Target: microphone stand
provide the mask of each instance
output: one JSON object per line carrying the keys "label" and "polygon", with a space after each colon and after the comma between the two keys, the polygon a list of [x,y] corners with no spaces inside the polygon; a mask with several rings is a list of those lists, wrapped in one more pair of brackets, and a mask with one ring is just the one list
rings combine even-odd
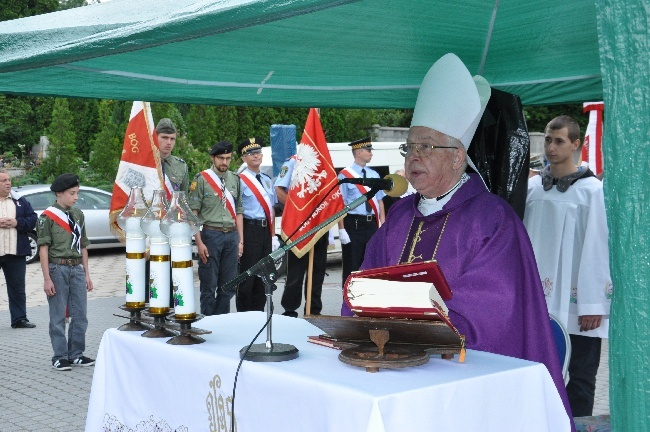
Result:
{"label": "microphone stand", "polygon": [[291,344],[272,343],[272,294],[276,287],[275,282],[278,277],[275,266],[275,262],[283,257],[292,247],[335,221],[360,205],[373,198],[380,189],[374,187],[369,191],[356,199],[341,210],[305,233],[292,242],[288,242],[262,259],[235,278],[223,285],[220,289],[227,291],[236,286],[251,276],[257,276],[261,278],[265,286],[267,317],[267,342],[244,347],[240,351],[240,358],[251,361],[264,362],[275,362],[292,360],[298,357],[298,349]]}

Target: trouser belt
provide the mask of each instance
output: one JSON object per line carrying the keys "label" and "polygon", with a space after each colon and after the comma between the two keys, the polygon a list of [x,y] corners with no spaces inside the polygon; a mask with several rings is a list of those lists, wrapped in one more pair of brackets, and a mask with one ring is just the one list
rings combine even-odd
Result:
{"label": "trouser belt", "polygon": [[75,266],[83,263],[81,258],[54,258],[49,260],[51,261],[49,262],[56,264],[70,266]]}
{"label": "trouser belt", "polygon": [[254,225],[258,226],[267,227],[268,225],[268,223],[266,219],[250,219],[244,218],[244,223],[250,225]]}
{"label": "trouser belt", "polygon": [[202,229],[205,230],[210,230],[222,232],[227,233],[232,232],[236,229],[235,228],[234,226],[228,227],[220,227],[203,224]]}

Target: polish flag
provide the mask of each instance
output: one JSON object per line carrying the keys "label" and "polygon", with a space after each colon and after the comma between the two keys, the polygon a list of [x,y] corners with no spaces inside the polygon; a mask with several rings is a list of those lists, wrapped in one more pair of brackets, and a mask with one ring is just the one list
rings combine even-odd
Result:
{"label": "polish flag", "polygon": [[583,112],[589,113],[589,120],[581,153],[581,159],[583,163],[587,163],[591,171],[596,175],[602,173],[603,169],[602,141],[603,129],[603,120],[604,102],[588,102],[583,104]]}
{"label": "polish flag", "polygon": [[[296,159],[282,217],[282,236],[284,240],[294,240],[343,209],[344,205],[338,182],[317,110],[312,108],[309,112],[301,141],[297,148]],[[328,234],[329,228],[337,221],[335,220],[292,248],[297,257],[301,257],[309,251],[321,236]]]}
{"label": "polish flag", "polygon": [[155,130],[149,102],[135,101],[131,111],[129,123],[126,130],[121,158],[113,189],[110,210],[110,229],[119,238],[124,239],[124,233],[116,222],[127,201],[132,187],[142,187],[145,199],[151,200],[154,190],[165,189],[159,150],[157,145],[157,141],[154,137]]}

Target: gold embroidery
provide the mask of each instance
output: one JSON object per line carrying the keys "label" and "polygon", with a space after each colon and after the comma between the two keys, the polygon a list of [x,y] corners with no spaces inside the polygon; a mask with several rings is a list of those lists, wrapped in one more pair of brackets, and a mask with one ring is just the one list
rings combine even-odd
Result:
{"label": "gold embroidery", "polygon": [[[424,222],[420,222],[414,235],[413,238],[409,253],[409,256],[406,263],[412,263],[416,259],[423,260],[422,255],[414,255],[414,252],[417,245],[421,240],[421,235],[428,229],[422,229]],[[435,261],[436,254],[441,241],[442,235],[446,227],[447,222],[450,216],[450,213],[447,213],[444,223],[439,236],[431,259]],[[407,237],[407,241],[405,241],[400,257],[404,257],[404,250],[406,249],[408,241]],[[408,231],[410,234],[415,219],[413,219]]]}
{"label": "gold embroidery", "polygon": [[424,222],[420,222],[419,226],[418,226],[413,238],[413,240],[410,251],[409,252],[409,256],[407,262],[407,263],[411,263],[416,259],[420,258],[418,259],[422,260],[422,255],[414,255],[414,251],[416,246],[419,242],[421,239],[421,234],[425,232],[426,230],[427,229],[422,229]]}
{"label": "gold embroidery", "polygon": [[206,398],[206,405],[208,413],[210,425],[209,431],[212,432],[231,431],[231,425],[234,421],[234,427],[232,430],[237,431],[237,423],[231,410],[232,402],[232,397],[230,396],[226,397],[225,400],[220,390],[221,384],[221,379],[219,375],[215,375],[209,385],[211,389]]}

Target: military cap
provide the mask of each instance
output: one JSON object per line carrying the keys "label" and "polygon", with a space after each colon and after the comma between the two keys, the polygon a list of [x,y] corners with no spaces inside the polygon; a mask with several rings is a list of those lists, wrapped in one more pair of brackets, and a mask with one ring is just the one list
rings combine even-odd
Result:
{"label": "military cap", "polygon": [[212,156],[231,153],[233,152],[233,144],[228,141],[220,141],[213,146],[209,153]]}
{"label": "military cap", "polygon": [[62,174],[55,178],[50,187],[51,191],[56,192],[62,192],[66,190],[74,187],[79,186],[79,179],[77,175],[69,173],[64,173],[66,174]]}
{"label": "military cap", "polygon": [[532,154],[530,155],[530,159],[529,168],[532,170],[539,171],[543,168],[544,164],[542,154]]}
{"label": "military cap", "polygon": [[156,132],[158,133],[171,134],[175,134],[178,132],[177,131],[174,124],[171,119],[167,118],[162,118],[158,123],[156,127]]}
{"label": "military cap", "polygon": [[364,148],[366,148],[370,150],[372,150],[372,146],[371,139],[370,137],[366,137],[352,142],[348,144],[353,150]]}
{"label": "military cap", "polygon": [[263,146],[263,141],[261,138],[257,138],[253,137],[254,138],[248,138],[244,140],[239,144],[238,149],[238,153],[242,156],[261,152],[262,144]]}

